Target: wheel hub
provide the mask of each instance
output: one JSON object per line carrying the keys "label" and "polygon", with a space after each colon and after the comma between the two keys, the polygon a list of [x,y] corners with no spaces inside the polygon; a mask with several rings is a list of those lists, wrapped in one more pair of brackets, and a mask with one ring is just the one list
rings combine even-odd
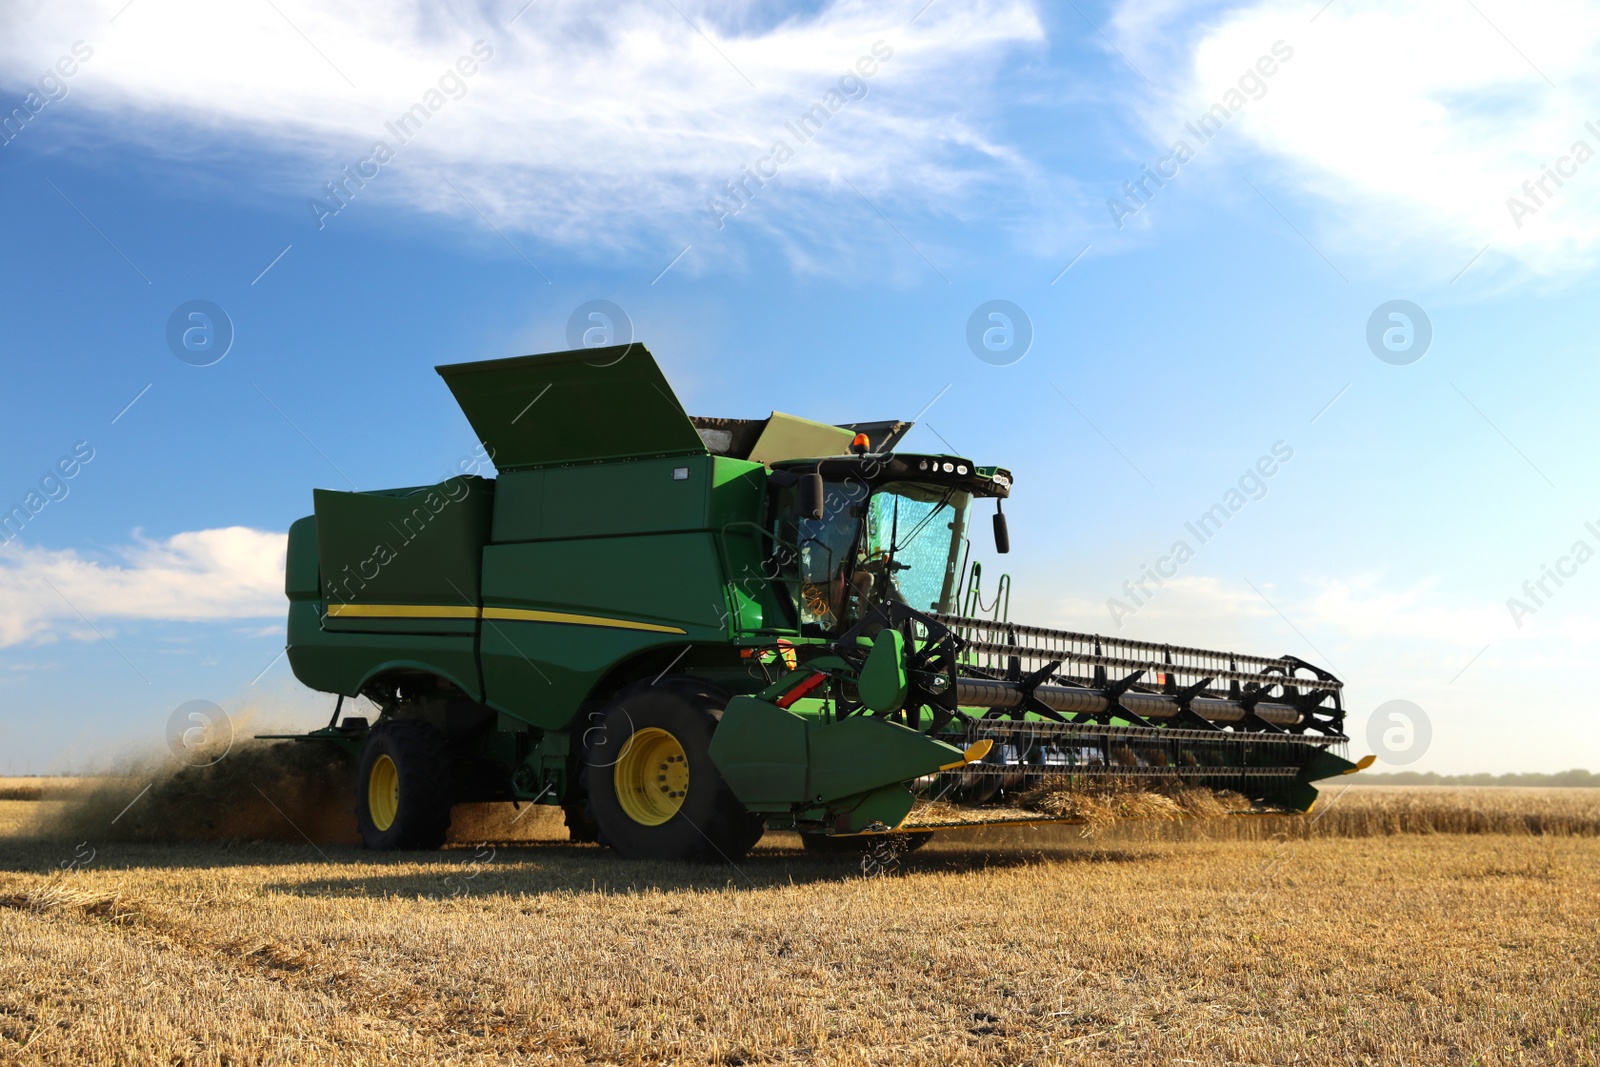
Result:
{"label": "wheel hub", "polygon": [[628,740],[614,770],[614,783],[619,803],[629,818],[642,825],[659,826],[671,820],[683,806],[689,784],[686,750],[676,737],[666,730],[650,727],[635,732]]}
{"label": "wheel hub", "polygon": [[399,776],[397,767],[389,755],[380,755],[373,763],[369,772],[367,795],[368,811],[375,828],[381,832],[392,828],[398,813],[399,793]]}

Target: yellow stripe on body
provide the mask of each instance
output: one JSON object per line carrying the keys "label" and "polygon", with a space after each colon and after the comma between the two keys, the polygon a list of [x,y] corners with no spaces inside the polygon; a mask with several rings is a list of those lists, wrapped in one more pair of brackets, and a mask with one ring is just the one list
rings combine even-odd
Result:
{"label": "yellow stripe on body", "polygon": [[337,618],[411,619],[471,619],[482,618],[493,620],[542,622],[559,624],[580,625],[676,634],[686,634],[683,628],[615,618],[528,609],[486,607],[481,610],[474,606],[334,603],[327,605],[327,616]]}
{"label": "yellow stripe on body", "polygon": [[686,634],[685,630],[677,627],[612,618],[540,610],[490,607],[483,610],[483,618],[492,620],[525,621],[604,627],[676,634]]}
{"label": "yellow stripe on body", "polygon": [[474,619],[479,617],[479,609],[473,606],[334,603],[327,605],[327,616],[332,617],[377,618],[463,618]]}

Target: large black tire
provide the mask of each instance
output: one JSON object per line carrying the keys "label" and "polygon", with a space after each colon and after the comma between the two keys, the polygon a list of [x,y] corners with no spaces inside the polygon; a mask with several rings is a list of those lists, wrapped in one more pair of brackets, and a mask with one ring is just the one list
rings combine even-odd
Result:
{"label": "large black tire", "polygon": [[765,818],[758,816],[752,816],[748,822],[745,834],[735,843],[741,855],[747,854],[763,837],[766,831]]}
{"label": "large black tire", "polygon": [[761,836],[764,822],[742,806],[720,775],[709,755],[710,740],[728,698],[693,679],[671,679],[651,684],[637,684],[621,691],[598,714],[598,726],[586,734],[584,775],[590,813],[599,830],[599,841],[627,859],[735,863]]}
{"label": "large black tire", "polygon": [[599,829],[588,812],[587,803],[563,804],[565,825],[569,833],[569,840],[573,843],[595,843],[599,837]]}
{"label": "large black tire", "polygon": [[[429,723],[411,720],[389,720],[380,722],[370,733],[361,754],[355,789],[357,823],[365,848],[377,850],[436,850],[444,843],[450,824],[454,794],[452,773],[443,735]],[[386,810],[386,794],[392,800],[393,812]]]}

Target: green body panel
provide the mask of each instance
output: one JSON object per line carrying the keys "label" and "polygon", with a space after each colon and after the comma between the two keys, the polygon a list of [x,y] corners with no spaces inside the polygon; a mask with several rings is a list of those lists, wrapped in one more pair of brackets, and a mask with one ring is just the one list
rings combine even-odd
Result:
{"label": "green body panel", "polygon": [[812,799],[823,803],[936,772],[941,767],[962,760],[962,750],[889,720],[857,716],[813,729],[808,737],[810,773],[808,788]]}
{"label": "green body panel", "polygon": [[709,516],[709,527],[720,530],[730,523],[746,522],[763,514],[764,494],[766,487],[766,469],[761,463],[723,457],[713,457],[711,512]]}
{"label": "green body panel", "polygon": [[[666,644],[678,646],[707,641],[726,643],[725,608],[716,595],[723,584],[713,535],[703,532],[536,542],[491,546],[484,551],[484,618],[481,653],[489,705],[540,727],[561,727],[572,719],[602,677],[628,656]],[[493,619],[493,608],[581,615],[597,624]],[[619,623],[635,623],[662,629],[631,629]]]}
{"label": "green body panel", "polygon": [[726,640],[725,611],[720,601],[721,573],[714,537],[705,531],[662,535],[494,545],[484,551],[483,602],[486,610],[498,607],[566,612],[672,628],[697,640]]}
{"label": "green body panel", "polygon": [[857,716],[819,726],[801,716],[755,697],[745,696],[731,700],[713,738],[710,755],[735,795],[753,810],[783,810],[795,804],[830,804],[929,774],[962,759],[961,750],[885,719]]}
{"label": "green body panel", "polygon": [[1308,781],[1299,781],[1278,795],[1276,799],[1286,807],[1294,811],[1306,812],[1311,809],[1319,795],[1319,791]]}
{"label": "green body panel", "polygon": [[898,630],[886,629],[879,632],[860,674],[859,691],[862,702],[873,711],[888,713],[900,710],[908,693],[908,680],[905,665],[905,637]]}
{"label": "green body panel", "polygon": [[787,811],[793,804],[807,801],[808,752],[807,737],[810,725],[804,717],[752,696],[737,696],[728,704],[711,742],[710,755],[732,790],[746,806],[755,811]]}
{"label": "green body panel", "polygon": [[285,592],[289,601],[318,600],[322,596],[319,575],[318,545],[315,516],[307,516],[292,523],[289,531],[285,565]]}
{"label": "green body panel", "polygon": [[916,802],[913,793],[901,785],[891,785],[878,788],[868,793],[848,809],[842,820],[835,818],[835,828],[837,832],[853,833],[884,828],[892,830],[898,827],[910,813]]}
{"label": "green body panel", "polygon": [[664,645],[684,645],[684,638],[630,631],[553,624],[486,620],[480,642],[480,657],[486,682],[485,703],[526,723],[545,729],[566,727],[593,692],[595,685],[618,663],[638,653]]}
{"label": "green body panel", "polygon": [[312,688],[354,696],[369,679],[393,671],[420,671],[443,677],[477,700],[484,695],[477,654],[477,618],[417,618],[329,617],[328,605],[476,607],[481,583],[482,548],[488,537],[494,482],[476,478],[455,478],[434,486],[369,493],[315,491],[316,515],[299,520],[291,527],[284,584],[290,600],[287,655],[296,676]]}
{"label": "green body panel", "polygon": [[1316,754],[1304,770],[1303,777],[1309,781],[1314,781],[1354,772],[1359,769],[1357,764],[1334,753],[1325,750]]}
{"label": "green body panel", "polygon": [[492,535],[495,543],[672,532],[708,528],[713,462],[709,455],[608,463],[504,474],[499,478]]}
{"label": "green body panel", "polygon": [[288,619],[287,658],[296,677],[312,689],[355,697],[366,681],[391,671],[406,670],[435,674],[446,679],[477,701],[483,698],[474,636],[413,635],[328,631],[322,625],[320,606],[315,601],[291,601]]}
{"label": "green body panel", "polygon": [[[419,670],[439,675],[520,722],[544,728],[564,727],[590,699],[595,685],[626,659],[659,647],[705,642],[727,645],[734,636],[761,629],[764,615],[782,615],[767,581],[729,582],[728,574],[760,575],[762,541],[753,530],[719,528],[761,516],[766,468],[746,461],[691,455],[505,474],[497,481],[455,479],[425,526],[413,513],[429,501],[427,488],[376,494],[317,491],[318,514],[293,524],[285,588],[302,608],[291,619],[291,663],[302,682],[324,691],[354,694],[365,681],[388,670]],[[325,604],[462,606],[564,613],[663,628],[648,629],[512,619],[327,617]],[[330,567],[344,582],[318,582]]]}
{"label": "green body panel", "polygon": [[502,474],[496,491],[492,543],[483,553],[483,607],[556,612],[664,628],[650,631],[611,626],[485,618],[480,649],[489,705],[531,724],[545,728],[565,726],[590,698],[597,683],[624,660],[661,646],[711,642],[725,645],[734,635],[759,629],[768,613],[780,613],[769,582],[731,583],[727,576],[744,570],[759,576],[762,543],[754,530],[719,532],[729,522],[759,518],[764,503],[765,469],[759,464],[719,457],[687,455]]}
{"label": "green body panel", "polygon": [[793,637],[798,635],[798,628],[781,601],[781,590],[775,586],[768,560],[771,543],[763,536],[759,522],[764,513],[767,478],[766,468],[758,463],[716,456],[714,465],[709,526],[716,534],[722,552],[730,626],[736,635],[766,634]]}
{"label": "green body panel", "polygon": [[1325,750],[1316,754],[1302,771],[1300,777],[1280,795],[1279,799],[1287,807],[1302,812],[1309,811],[1319,795],[1319,791],[1309,783],[1356,772],[1360,769],[1359,765],[1334,753]]}
{"label": "green body panel", "polygon": [[[481,553],[489,538],[494,482],[463,476],[429,487],[373,493],[314,491],[318,559],[324,601],[335,604],[476,606],[479,599]],[[356,628],[369,630],[381,620],[362,619]],[[328,621],[334,630],[350,624],[348,620],[333,618]]]}
{"label": "green body panel", "polygon": [[706,455],[707,448],[645,346],[636,344],[437,367],[500,472],[595,461],[656,455]]}

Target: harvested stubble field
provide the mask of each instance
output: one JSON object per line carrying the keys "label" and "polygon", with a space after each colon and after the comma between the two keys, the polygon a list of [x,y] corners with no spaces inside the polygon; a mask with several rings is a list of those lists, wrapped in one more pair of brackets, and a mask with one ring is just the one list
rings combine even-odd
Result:
{"label": "harvested stubble field", "polygon": [[791,835],[772,834],[737,869],[627,864],[594,847],[564,845],[558,821],[541,808],[512,824],[505,809],[458,810],[458,846],[439,854],[373,855],[335,844],[118,842],[66,817],[70,799],[0,802],[0,1062],[549,1063],[1105,1064],[1595,1064],[1600,1047],[1600,791],[1337,787],[1317,817],[1121,824],[1087,840],[1073,826],[954,832],[908,857],[897,875],[863,880],[851,860],[804,855]]}

